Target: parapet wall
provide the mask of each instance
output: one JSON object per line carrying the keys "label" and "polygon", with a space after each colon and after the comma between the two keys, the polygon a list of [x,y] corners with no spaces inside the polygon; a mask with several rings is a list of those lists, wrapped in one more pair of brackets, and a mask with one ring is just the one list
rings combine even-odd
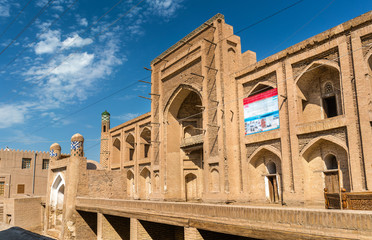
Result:
{"label": "parapet wall", "polygon": [[218,232],[262,239],[350,239],[369,239],[372,234],[372,212],[347,210],[349,211],[335,210],[294,208],[249,206],[204,204],[167,202],[141,201],[77,198],[76,209],[89,212],[99,212],[105,214],[114,214],[118,216],[130,217],[134,216],[141,220],[150,221],[178,226],[195,228]]}

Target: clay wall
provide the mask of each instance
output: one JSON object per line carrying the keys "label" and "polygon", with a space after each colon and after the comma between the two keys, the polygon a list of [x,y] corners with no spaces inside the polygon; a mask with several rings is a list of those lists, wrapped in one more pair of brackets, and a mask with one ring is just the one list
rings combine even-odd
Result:
{"label": "clay wall", "polygon": [[[43,160],[49,160],[49,153],[45,152],[26,151],[12,150],[0,150],[0,181],[4,181],[5,186],[4,197],[13,197],[17,195],[17,185],[24,185],[24,194],[42,196],[46,194],[46,190],[48,173],[48,169],[43,169]],[[31,159],[31,164],[29,168],[22,169],[22,159]],[[33,175],[35,180],[34,187],[34,193],[33,190]],[[35,153],[36,155],[36,167],[35,164]],[[34,173],[34,166],[35,168],[35,176]]]}

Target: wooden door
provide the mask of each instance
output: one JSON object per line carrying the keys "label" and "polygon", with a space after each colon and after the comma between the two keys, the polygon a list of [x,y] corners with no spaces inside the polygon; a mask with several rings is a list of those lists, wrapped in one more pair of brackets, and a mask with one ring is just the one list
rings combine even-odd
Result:
{"label": "wooden door", "polygon": [[333,171],[331,172],[325,172],[325,188],[327,188],[329,194],[330,193],[339,193],[340,189],[339,182],[339,178],[338,171]]}
{"label": "wooden door", "polygon": [[269,189],[270,199],[271,202],[277,202],[279,201],[278,186],[276,176],[268,176]]}

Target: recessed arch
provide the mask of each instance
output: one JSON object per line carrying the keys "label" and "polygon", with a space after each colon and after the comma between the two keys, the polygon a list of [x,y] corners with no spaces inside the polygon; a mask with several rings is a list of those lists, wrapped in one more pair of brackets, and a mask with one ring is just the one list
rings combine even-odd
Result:
{"label": "recessed arch", "polygon": [[336,69],[340,74],[340,68],[337,62],[329,60],[323,59],[319,60],[314,61],[307,66],[295,79],[296,79],[295,82],[297,84],[301,77],[306,73],[320,67],[321,66],[327,66]]}
{"label": "recessed arch", "polygon": [[[188,93],[192,91],[199,95],[200,99],[202,99],[202,96],[199,90],[191,85],[185,84],[181,84],[176,88],[168,99],[163,111],[165,113],[166,113],[170,110],[170,106],[173,105],[175,98],[179,98],[179,100],[183,100],[187,97]],[[179,105],[184,101],[179,101],[181,102],[178,106],[174,106],[174,108],[179,108]]]}
{"label": "recessed arch", "polygon": [[134,160],[135,154],[135,138],[133,134],[132,133],[128,133],[125,140],[126,144],[126,160],[130,161]]}
{"label": "recessed arch", "polygon": [[[203,103],[201,93],[190,85],[180,85],[172,94],[166,106],[164,116],[166,119],[166,124],[164,130],[164,135],[166,136],[165,151],[166,149],[167,166],[166,171],[167,179],[173,179],[167,182],[166,183],[168,195],[180,199],[185,197],[184,193],[183,191],[188,189],[183,187],[181,192],[178,187],[185,184],[185,179],[183,177],[186,171],[184,161],[188,161],[197,168],[194,172],[197,178],[202,178],[201,173],[203,153],[203,143],[204,139],[203,130]],[[186,181],[187,184],[183,186],[190,186],[197,183],[201,185],[203,181],[191,181],[190,184]],[[203,188],[199,186],[194,188],[188,188],[191,189],[199,189],[201,192]],[[191,193],[190,191],[188,197]]]}
{"label": "recessed arch", "polygon": [[270,162],[266,164],[266,169],[267,167],[268,174],[275,174],[277,173],[277,169],[276,164],[272,161],[270,161]]}
{"label": "recessed arch", "polygon": [[300,160],[302,164],[304,192],[304,199],[307,204],[324,204],[324,188],[327,188],[330,193],[335,193],[339,192],[340,188],[345,188],[347,192],[350,191],[351,180],[350,177],[348,150],[346,144],[341,139],[328,135],[326,136],[320,136],[312,140],[304,147],[300,153]]}
{"label": "recessed arch", "polygon": [[121,142],[119,138],[117,137],[113,140],[112,147],[112,152],[111,163],[111,167],[120,167],[121,155]]}
{"label": "recessed arch", "polygon": [[147,127],[144,127],[141,132],[140,135],[140,158],[148,158],[149,156],[150,149],[151,145],[151,129]]}
{"label": "recessed arch", "polygon": [[216,168],[212,168],[210,171],[210,192],[220,192],[220,174],[218,169]]}
{"label": "recessed arch", "polygon": [[276,148],[270,145],[264,145],[257,148],[251,155],[248,159],[248,168],[247,181],[250,182],[248,188],[250,193],[252,193],[253,199],[257,201],[264,202],[278,203],[281,198],[281,179],[280,177],[282,172],[281,159],[281,152]]}
{"label": "recessed arch", "polygon": [[365,54],[365,59],[367,63],[368,68],[370,69],[368,69],[371,73],[372,71],[372,48],[370,48],[367,52],[366,56]]}
{"label": "recessed arch", "polygon": [[348,149],[346,145],[343,141],[338,138],[331,136],[321,136],[314,139],[313,139],[301,150],[300,155],[301,156],[305,155],[309,150],[312,146],[322,141],[328,141],[337,145],[344,149],[346,152],[347,154],[348,150]]}
{"label": "recessed arch", "polygon": [[[65,181],[63,176],[62,173],[58,173],[55,178],[51,187],[50,196],[50,205],[54,207],[59,206],[59,207],[63,206],[64,195],[64,191]],[[60,190],[63,189],[63,191]]]}
{"label": "recessed arch", "polygon": [[262,82],[258,83],[248,92],[247,97],[249,97],[263,92],[268,90],[276,88],[276,84],[268,81],[263,83]]}
{"label": "recessed arch", "polygon": [[127,193],[128,197],[132,198],[134,197],[135,189],[134,174],[132,170],[128,169],[127,172]]}
{"label": "recessed arch", "polygon": [[140,173],[139,186],[139,198],[142,199],[149,199],[149,197],[151,193],[151,173],[148,167],[147,166],[143,168]]}
{"label": "recessed arch", "polygon": [[323,119],[335,117],[343,114],[343,109],[341,88],[341,74],[340,69],[337,63],[329,60],[322,59],[313,62],[306,67],[296,79],[296,85],[295,89],[296,93],[296,106],[300,123],[301,122],[308,122],[321,120]]}
{"label": "recessed arch", "polygon": [[276,148],[272,146],[268,145],[263,145],[265,146],[261,146],[254,151],[248,159],[248,163],[251,163],[253,165],[255,158],[262,154],[266,151],[268,151],[274,154],[280,159],[281,159],[281,155],[280,151]]}
{"label": "recessed arch", "polygon": [[188,173],[185,177],[185,182],[186,192],[185,190],[186,197],[186,201],[192,201],[197,199],[198,197],[197,181],[197,177],[196,175],[192,173]]}
{"label": "recessed arch", "polygon": [[325,165],[325,169],[328,170],[337,170],[338,168],[338,163],[335,155],[333,154],[329,154],[327,155],[326,155],[324,159]]}

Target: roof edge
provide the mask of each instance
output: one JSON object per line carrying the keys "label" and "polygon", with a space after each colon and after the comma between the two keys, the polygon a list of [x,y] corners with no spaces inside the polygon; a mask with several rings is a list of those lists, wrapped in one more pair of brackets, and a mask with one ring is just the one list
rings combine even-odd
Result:
{"label": "roof edge", "polygon": [[151,61],[151,65],[162,59],[164,56],[170,53],[176,49],[178,47],[183,44],[188,40],[199,33],[207,28],[209,24],[210,24],[218,18],[225,19],[224,15],[219,13],[218,13],[212,17],[190,33],[177,42],[166,50],[153,60]]}

